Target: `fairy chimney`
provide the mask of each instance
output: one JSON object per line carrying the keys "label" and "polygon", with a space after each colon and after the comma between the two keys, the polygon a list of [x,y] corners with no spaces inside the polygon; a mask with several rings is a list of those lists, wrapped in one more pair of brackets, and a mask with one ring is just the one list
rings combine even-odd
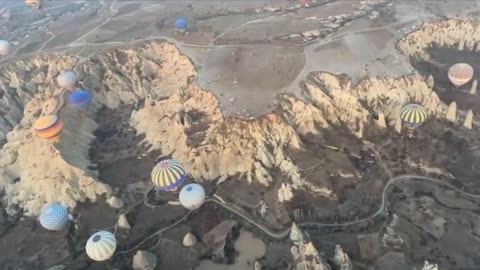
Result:
{"label": "fairy chimney", "polygon": [[463,124],[467,129],[471,130],[472,128],[473,113],[472,110],[469,110],[467,113],[467,114],[465,118],[464,124]]}
{"label": "fairy chimney", "polygon": [[434,79],[432,75],[430,74],[427,79],[426,81],[426,85],[427,84],[429,88],[433,88],[434,86]]}
{"label": "fairy chimney", "polygon": [[476,80],[474,80],[471,87],[470,94],[474,95],[474,93],[475,95],[477,91],[477,87],[478,81]]}
{"label": "fairy chimney", "polygon": [[457,106],[456,102],[452,102],[449,106],[446,113],[446,119],[450,121],[455,122],[456,118],[456,112]]}
{"label": "fairy chimney", "polygon": [[401,133],[402,126],[401,119],[400,117],[397,117],[395,124],[395,130],[399,133]]}
{"label": "fairy chimney", "polygon": [[385,115],[382,113],[381,112],[378,116],[378,118],[377,122],[378,126],[383,127],[381,128],[386,128],[387,126],[386,127]]}

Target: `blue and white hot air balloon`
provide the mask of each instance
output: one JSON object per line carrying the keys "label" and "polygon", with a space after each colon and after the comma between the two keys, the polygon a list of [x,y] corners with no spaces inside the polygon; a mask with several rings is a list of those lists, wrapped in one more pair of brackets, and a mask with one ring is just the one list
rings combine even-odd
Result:
{"label": "blue and white hot air balloon", "polygon": [[178,30],[185,30],[187,27],[187,20],[184,18],[178,18],[175,22],[175,28]]}
{"label": "blue and white hot air balloon", "polygon": [[60,231],[66,228],[68,221],[68,212],[67,208],[57,203],[52,203],[47,205],[43,208],[39,217],[39,221],[42,226],[46,229],[52,231]]}
{"label": "blue and white hot air balloon", "polygon": [[111,258],[115,252],[117,243],[115,236],[111,233],[107,231],[99,231],[91,236],[88,240],[85,247],[88,257],[96,261],[103,261],[107,260]]}
{"label": "blue and white hot air balloon", "polygon": [[198,208],[202,206],[205,200],[205,191],[204,189],[201,185],[194,183],[186,185],[182,188],[179,194],[179,200],[181,204],[181,205],[190,210],[193,210]]}
{"label": "blue and white hot air balloon", "polygon": [[69,105],[79,111],[86,111],[90,107],[92,99],[92,94],[88,91],[81,89],[76,89],[75,91],[71,93],[68,99],[68,101]]}

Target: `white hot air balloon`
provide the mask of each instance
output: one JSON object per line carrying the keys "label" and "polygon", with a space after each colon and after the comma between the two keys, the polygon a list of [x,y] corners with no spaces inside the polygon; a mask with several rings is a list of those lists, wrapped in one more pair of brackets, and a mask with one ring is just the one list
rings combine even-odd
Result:
{"label": "white hot air balloon", "polygon": [[449,78],[452,83],[453,84],[457,87],[461,86],[467,83],[472,79],[474,74],[474,70],[472,66],[466,63],[458,63],[453,65],[449,68],[448,75]]}
{"label": "white hot air balloon", "polygon": [[190,210],[193,210],[198,208],[204,203],[205,199],[205,192],[204,188],[200,185],[195,183],[191,184],[189,184],[183,187],[180,192],[179,194],[179,198],[181,205]]}
{"label": "white hot air balloon", "polygon": [[111,258],[115,252],[116,248],[116,241],[115,236],[111,233],[107,231],[99,231],[91,236],[88,240],[86,244],[86,252],[88,256],[93,260],[98,261],[103,261],[107,260]]}
{"label": "white hot air balloon", "polygon": [[4,40],[0,40],[0,55],[3,56],[8,55],[10,52],[10,46],[9,42],[8,42]]}
{"label": "white hot air balloon", "polygon": [[73,90],[75,87],[77,79],[76,74],[72,71],[64,71],[66,72],[62,72],[57,78],[57,83],[63,88],[69,89]]}

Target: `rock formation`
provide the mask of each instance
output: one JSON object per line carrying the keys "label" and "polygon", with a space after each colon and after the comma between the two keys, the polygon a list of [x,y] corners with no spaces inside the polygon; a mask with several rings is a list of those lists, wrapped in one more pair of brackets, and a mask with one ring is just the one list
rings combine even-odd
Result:
{"label": "rock formation", "polygon": [[186,247],[189,247],[194,246],[197,242],[197,238],[191,233],[187,233],[184,237],[183,241],[183,245]]}
{"label": "rock formation", "polygon": [[449,105],[449,106],[446,113],[445,118],[450,121],[455,122],[456,120],[456,113],[457,105],[455,101]]}
{"label": "rock formation", "polygon": [[292,193],[290,184],[288,184],[282,183],[282,184],[279,190],[278,191],[278,200],[279,202],[290,201],[293,197],[293,193]]}
{"label": "rock formation", "polygon": [[119,217],[118,221],[117,222],[118,226],[124,229],[128,229],[127,230],[131,229],[131,227],[125,214],[121,214]]}
{"label": "rock formation", "polygon": [[139,250],[135,255],[133,258],[132,267],[135,270],[154,270],[157,264],[157,258],[155,254],[145,251]]}
{"label": "rock formation", "polygon": [[331,267],[326,263],[324,259],[319,253],[311,241],[305,241],[302,232],[293,224],[291,230],[290,237],[293,241],[293,245],[291,248],[291,253],[293,258],[294,264],[294,270],[308,270],[312,269],[319,270],[331,270]]}
{"label": "rock formation", "polygon": [[[153,42],[136,49],[116,49],[79,63],[74,57],[43,56],[35,57],[4,66],[0,70],[0,89],[3,94],[0,100],[0,143],[5,143],[0,156],[0,167],[1,183],[5,187],[7,204],[29,208],[25,211],[35,215],[43,202],[53,200],[54,195],[64,194],[56,199],[73,208],[76,202],[88,199],[94,200],[97,195],[109,192],[109,187],[95,180],[98,172],[87,169],[91,166],[86,158],[96,125],[92,113],[83,118],[64,105],[61,91],[54,80],[61,70],[72,69],[77,73],[80,87],[92,90],[94,95],[93,112],[101,105],[114,109],[122,104],[137,105],[130,118],[131,125],[150,147],[178,160],[184,165],[190,176],[198,181],[222,181],[232,176],[238,176],[245,181],[258,183],[267,186],[273,181],[272,170],[277,169],[286,176],[287,182],[281,187],[284,201],[290,199],[294,189],[305,188],[310,192],[328,196],[332,191],[328,188],[304,181],[301,176],[301,171],[288,155],[292,151],[303,151],[301,138],[310,134],[319,134],[328,129],[345,128],[358,137],[367,135],[372,113],[384,116],[386,126],[397,123],[399,110],[406,102],[416,102],[424,105],[432,116],[445,115],[446,107],[421,76],[415,75],[394,79],[366,78],[353,87],[351,81],[343,77],[321,72],[311,73],[302,84],[304,91],[303,100],[289,95],[280,96],[276,111],[251,120],[223,117],[218,99],[211,93],[191,83],[197,74],[192,63],[171,44]],[[41,107],[48,100],[52,101],[42,108],[44,112],[51,111],[57,112],[64,120],[66,131],[60,144],[54,146],[31,135],[30,128]],[[26,155],[31,152],[45,154],[45,160],[59,160],[58,170],[42,170],[43,166]],[[56,185],[59,190],[52,192],[51,187]],[[44,179],[41,185],[37,185],[40,179]],[[379,125],[383,126],[383,120],[379,120]]]}
{"label": "rock formation", "polygon": [[352,270],[353,268],[351,261],[348,255],[343,250],[340,245],[336,245],[335,248],[335,252],[333,260],[333,262],[336,267],[336,269],[341,270]]}
{"label": "rock formation", "polygon": [[429,56],[426,49],[435,45],[442,47],[456,47],[460,49],[466,44],[467,49],[473,50],[475,44],[479,45],[480,39],[480,31],[477,20],[474,18],[469,18],[464,17],[445,20],[436,20],[427,22],[417,30],[403,37],[397,44],[397,48],[406,55],[419,57],[427,60]]}
{"label": "rock formation", "polygon": [[470,130],[472,129],[473,114],[472,110],[469,110],[466,115],[465,120],[463,126]]}
{"label": "rock formation", "polygon": [[426,260],[422,269],[423,270],[438,270],[438,265],[436,264],[431,264],[427,261]]}
{"label": "rock formation", "polygon": [[475,95],[477,92],[477,87],[478,81],[476,80],[474,80],[471,87],[470,94]]}

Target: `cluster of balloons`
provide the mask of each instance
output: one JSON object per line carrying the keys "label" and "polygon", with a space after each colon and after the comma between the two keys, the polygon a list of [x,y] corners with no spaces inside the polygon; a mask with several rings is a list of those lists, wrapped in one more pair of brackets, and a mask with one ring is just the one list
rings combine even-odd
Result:
{"label": "cluster of balloons", "polygon": [[[424,107],[418,104],[411,103],[403,106],[400,113],[400,118],[403,125],[405,125],[409,132],[409,136],[412,136],[413,131],[422,124],[426,121],[428,116],[427,111]],[[458,63],[451,66],[448,71],[448,77],[452,84],[458,87],[462,86],[466,84],[471,81],[474,75],[474,70],[472,66],[466,63]]]}
{"label": "cluster of balloons", "polygon": [[[38,136],[42,138],[47,139],[55,143],[59,141],[63,126],[61,119],[56,115],[48,115],[40,117],[34,124],[33,127],[35,132]],[[91,104],[92,100],[92,95],[89,91],[81,89],[77,89],[72,91],[68,98],[68,105],[74,109],[80,112],[84,112],[88,110]],[[61,87],[68,90],[73,90],[76,86],[77,78],[76,74],[72,71],[65,71],[60,74],[57,78],[57,82],[59,85]]]}
{"label": "cluster of balloons", "polygon": [[[161,161],[153,167],[151,174],[151,179],[156,188],[166,191],[175,192],[181,187],[185,180],[186,174],[184,167],[177,161],[173,159],[168,159]],[[179,193],[179,200],[182,206],[188,209],[193,210],[198,208],[205,202],[205,190],[201,185],[193,183],[184,186]]]}
{"label": "cluster of balloons", "polygon": [[[87,255],[93,260],[98,261],[103,261],[112,257],[116,249],[116,240],[114,235],[107,231],[100,231],[90,236],[85,246]],[[60,204],[56,203],[51,203],[44,206],[39,217],[39,221],[42,227],[50,231],[61,231],[67,228],[69,220],[68,213],[68,209]]]}

